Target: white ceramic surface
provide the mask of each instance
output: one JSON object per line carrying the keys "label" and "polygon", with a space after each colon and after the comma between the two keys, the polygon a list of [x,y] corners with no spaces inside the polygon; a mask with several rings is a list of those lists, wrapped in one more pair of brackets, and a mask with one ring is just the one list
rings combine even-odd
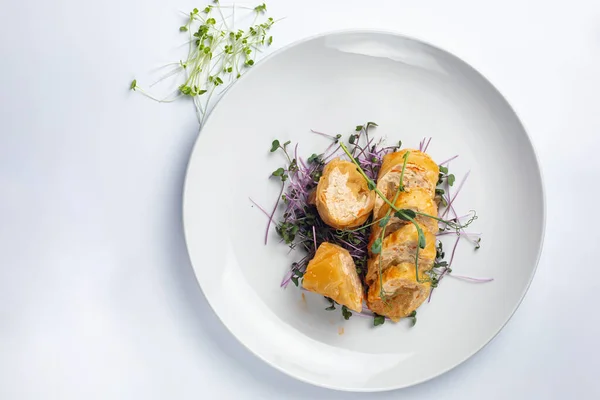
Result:
{"label": "white ceramic surface", "polygon": [[[188,250],[198,280],[207,299],[226,327],[250,350],[271,365],[303,381],[341,390],[374,391],[405,387],[430,379],[461,363],[485,345],[503,327],[521,301],[534,274],[543,239],[544,203],[540,172],[532,146],[514,111],[487,80],[459,59],[435,47],[410,38],[378,32],[344,32],[317,37],[289,46],[260,63],[229,90],[210,115],[196,144],[190,160],[184,194],[184,224]],[[495,278],[491,284],[471,284],[451,279],[444,280],[430,302],[419,309],[417,325],[412,328],[405,322],[372,328],[372,320],[354,317],[344,322],[339,313],[328,313],[323,298],[309,294],[305,303],[295,286],[283,290],[278,286],[291,261],[300,257],[278,241],[277,235],[271,230],[267,247],[263,242],[267,218],[249,202],[249,197],[271,210],[279,190],[277,182],[269,179],[270,173],[284,162],[280,155],[269,153],[270,142],[275,138],[299,143],[299,155],[303,158],[328,146],[327,139],[309,133],[311,128],[333,133],[350,134],[354,126],[372,120],[380,125],[375,132],[393,142],[400,140],[407,146],[416,147],[423,136],[434,137],[428,151],[438,162],[460,153],[450,166],[459,181],[469,169],[471,173],[456,204],[459,212],[475,209],[480,217],[471,228],[484,233],[481,249],[476,252],[465,242],[460,243],[452,268],[456,274]]]}

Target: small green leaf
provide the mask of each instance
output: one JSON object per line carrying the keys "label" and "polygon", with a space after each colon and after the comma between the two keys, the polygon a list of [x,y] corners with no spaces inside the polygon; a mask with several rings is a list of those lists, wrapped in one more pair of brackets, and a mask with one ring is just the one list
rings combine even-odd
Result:
{"label": "small green leaf", "polygon": [[356,135],[350,135],[349,142],[350,144],[354,144],[356,139]]}
{"label": "small green leaf", "polygon": [[401,209],[395,213],[395,216],[402,220],[406,221],[410,221],[410,220],[415,218],[416,216],[416,212],[410,209]]}
{"label": "small green leaf", "polygon": [[357,125],[355,129],[356,132],[360,132],[363,128],[363,126],[361,125]]}
{"label": "small green leaf", "polygon": [[283,144],[283,148],[286,149],[287,147],[291,142],[292,141],[287,140],[289,141],[287,141]]}
{"label": "small green leaf", "polygon": [[399,141],[398,144],[398,148],[401,148],[402,146],[402,141]]}
{"label": "small green leaf", "polygon": [[296,286],[298,287],[299,284],[298,279],[300,279],[296,276],[292,276],[291,279],[292,281],[295,285]]}
{"label": "small green leaf", "polygon": [[283,168],[279,168],[273,172],[272,175],[274,176],[278,176],[280,177],[284,175],[285,171]]}
{"label": "small green leaf", "polygon": [[137,87],[137,80],[135,79],[131,82],[130,86],[130,90],[134,90],[134,92]]}
{"label": "small green leaf", "polygon": [[380,220],[379,225],[382,228],[386,226],[390,219],[390,216],[388,215],[386,216]]}
{"label": "small green leaf", "polygon": [[182,32],[184,32],[188,31],[188,28],[186,26],[182,26],[178,29]]}
{"label": "small green leaf", "polygon": [[424,249],[426,246],[426,240],[424,235],[421,229],[417,224],[418,236],[418,244],[421,249]]}
{"label": "small green leaf", "polygon": [[264,3],[260,5],[255,7],[254,10],[257,13],[263,13],[267,11],[266,4]]}
{"label": "small green leaf", "polygon": [[199,10],[196,8],[194,8],[192,12],[194,14],[198,14]]}
{"label": "small green leaf", "polygon": [[313,153],[308,159],[307,161],[310,163],[318,162],[319,160],[319,156],[315,153]]}
{"label": "small green leaf", "polygon": [[384,324],[385,320],[385,317],[379,315],[375,315],[374,318],[374,326],[378,326]]}
{"label": "small green leaf", "polygon": [[342,307],[342,314],[345,320],[349,320],[352,315],[352,314],[345,305],[343,306]]}
{"label": "small green leaf", "polygon": [[377,123],[373,122],[367,122],[366,127],[369,128],[370,126],[374,126],[377,127],[378,125]]}
{"label": "small green leaf", "polygon": [[381,237],[378,237],[374,242],[372,246],[371,245],[371,250],[373,254],[377,254],[381,253],[382,245],[382,241]]}
{"label": "small green leaf", "polygon": [[275,152],[280,146],[280,142],[278,140],[274,140],[272,143],[272,146],[270,152]]}
{"label": "small green leaf", "polygon": [[267,42],[269,46],[271,45],[273,41],[273,37],[271,35],[268,39],[268,42]]}
{"label": "small green leaf", "polygon": [[197,93],[197,95],[201,95],[207,92],[207,90],[199,90]]}
{"label": "small green leaf", "polygon": [[324,310],[331,311],[332,311],[336,309],[335,307],[335,303],[332,298],[326,297],[325,298],[330,304],[331,305]]}
{"label": "small green leaf", "polygon": [[416,316],[417,314],[416,310],[414,311],[407,317],[412,319],[411,324],[411,326],[415,326],[417,320]]}
{"label": "small green leaf", "polygon": [[435,192],[436,195],[440,195],[440,196],[445,194],[445,191],[442,189],[436,189]]}
{"label": "small green leaf", "polygon": [[448,168],[443,166],[439,166],[439,169],[441,173],[446,174],[448,173]]}
{"label": "small green leaf", "polygon": [[449,185],[452,186],[453,186],[453,185],[455,181],[455,176],[453,174],[449,174],[451,175],[448,175],[447,180]]}

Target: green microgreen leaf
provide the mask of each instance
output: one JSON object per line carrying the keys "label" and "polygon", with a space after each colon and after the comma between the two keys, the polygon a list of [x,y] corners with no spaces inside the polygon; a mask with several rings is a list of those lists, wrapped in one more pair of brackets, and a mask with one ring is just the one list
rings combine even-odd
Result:
{"label": "green microgreen leaf", "polygon": [[411,318],[411,326],[415,326],[417,319],[416,317],[417,313],[415,309],[408,317],[409,318]]}
{"label": "green microgreen leaf", "polygon": [[342,307],[342,314],[345,320],[349,320],[352,315],[352,311],[351,313],[345,305],[343,306]]}
{"label": "green microgreen leaf", "polygon": [[355,129],[356,132],[360,132],[363,128],[363,125],[357,125]]}
{"label": "green microgreen leaf", "polygon": [[350,135],[349,139],[349,143],[352,144],[354,144],[356,139],[356,135]]}
{"label": "green microgreen leaf", "polygon": [[389,221],[391,217],[390,215],[387,215],[381,219],[379,223],[379,226],[382,228],[386,226]]}
{"label": "green microgreen leaf", "polygon": [[373,254],[379,254],[381,253],[382,245],[382,241],[381,237],[378,237],[373,243],[371,247],[371,250]]}
{"label": "green microgreen leaf", "polygon": [[455,181],[455,176],[452,174],[451,174],[447,176],[447,179],[449,186],[453,186],[453,185]]}
{"label": "green microgreen leaf", "polygon": [[315,163],[320,162],[320,157],[315,153],[314,153],[307,159],[308,163]]}
{"label": "green microgreen leaf", "polygon": [[400,219],[405,221],[409,221],[412,219],[416,218],[416,212],[410,209],[401,209],[395,213],[395,216]]}
{"label": "green microgreen leaf", "polygon": [[418,236],[418,244],[421,249],[424,249],[426,246],[426,240],[425,235],[424,235],[422,230],[419,225],[415,223],[416,228],[417,226]]}
{"label": "green microgreen leaf", "polygon": [[277,139],[272,142],[272,146],[270,150],[270,152],[274,152],[280,147],[280,143]]}
{"label": "green microgreen leaf", "polygon": [[273,176],[277,176],[280,177],[284,175],[285,171],[284,169],[280,167],[272,173]]}
{"label": "green microgreen leaf", "polygon": [[133,80],[132,81],[130,85],[130,90],[136,91],[135,90],[137,87],[137,80],[135,79]]}
{"label": "green microgreen leaf", "polygon": [[374,326],[378,326],[384,324],[385,322],[385,317],[380,315],[375,315],[374,318]]}
{"label": "green microgreen leaf", "polygon": [[325,297],[325,298],[330,304],[331,305],[324,310],[331,311],[332,311],[336,309],[334,300],[328,297]]}
{"label": "green microgreen leaf", "polygon": [[448,173],[448,168],[443,166],[439,166],[439,169],[441,173],[446,174]]}
{"label": "green microgreen leaf", "polygon": [[264,3],[260,5],[255,7],[254,10],[257,14],[259,13],[263,13],[267,11],[266,4]]}
{"label": "green microgreen leaf", "polygon": [[179,30],[182,32],[184,32],[188,31],[188,28],[185,26],[180,26]]}

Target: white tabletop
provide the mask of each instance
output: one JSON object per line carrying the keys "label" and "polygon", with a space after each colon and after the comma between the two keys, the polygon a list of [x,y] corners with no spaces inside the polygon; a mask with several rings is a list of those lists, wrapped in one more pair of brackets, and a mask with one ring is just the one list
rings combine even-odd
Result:
{"label": "white tabletop", "polygon": [[[524,302],[508,325],[491,344],[463,365],[434,380],[406,390],[373,395],[340,393],[309,386],[273,370],[247,351],[224,328],[208,306],[196,282],[187,255],[181,226],[181,195],[185,168],[198,128],[191,104],[156,104],[127,90],[132,77],[143,77],[151,68],[172,59],[181,40],[177,28],[182,21],[177,11],[204,6],[189,0],[168,1],[144,0],[88,2],[31,0],[4,4],[0,19],[0,186],[0,398],[5,399],[230,399],[394,399],[600,398],[597,374],[600,369],[600,321],[595,240],[600,173],[600,2],[595,0],[553,1],[400,0],[268,1],[270,15],[288,17],[274,29],[274,49],[315,33],[346,28],[369,28],[393,30],[426,40],[452,52],[470,63],[495,84],[519,113],[536,146],[545,176],[548,215],[545,247],[535,279]],[[518,235],[520,222],[505,216]]]}

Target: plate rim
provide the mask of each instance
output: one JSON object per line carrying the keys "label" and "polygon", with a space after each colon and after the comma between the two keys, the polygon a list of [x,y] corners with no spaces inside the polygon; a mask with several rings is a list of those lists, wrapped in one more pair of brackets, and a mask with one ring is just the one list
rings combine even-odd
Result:
{"label": "plate rim", "polygon": [[[189,155],[184,177],[181,203],[182,207],[181,217],[186,248],[192,269],[198,285],[211,310],[231,335],[236,340],[251,354],[266,364],[289,377],[301,382],[326,389],[344,392],[371,393],[393,391],[418,385],[432,380],[463,364],[491,343],[506,326],[522,303],[530,288],[538,269],[545,242],[547,221],[547,205],[545,179],[536,146],[520,114],[508,100],[505,94],[484,75],[470,63],[460,56],[428,41],[413,35],[409,35],[392,30],[384,29],[348,28],[344,29],[328,30],[296,40],[274,51],[259,61],[256,65],[227,87],[204,118]],[[375,388],[351,388],[339,386],[329,385],[296,376],[252,350],[237,336],[233,333],[229,327],[216,311],[211,301],[205,293],[195,271],[189,249],[188,230],[186,222],[186,199],[188,195],[188,187],[191,161],[199,144],[203,127],[210,118],[214,110],[229,91],[240,80],[244,79],[246,75],[252,74],[270,59],[290,49],[310,41],[329,36],[347,34],[378,34],[392,36],[424,44],[453,57],[468,67],[487,82],[498,94],[514,114],[522,128],[528,143],[531,147],[540,181],[541,200],[542,204],[541,239],[531,275],[519,299],[507,318],[497,331],[480,346],[453,365],[426,378],[407,384]]]}

